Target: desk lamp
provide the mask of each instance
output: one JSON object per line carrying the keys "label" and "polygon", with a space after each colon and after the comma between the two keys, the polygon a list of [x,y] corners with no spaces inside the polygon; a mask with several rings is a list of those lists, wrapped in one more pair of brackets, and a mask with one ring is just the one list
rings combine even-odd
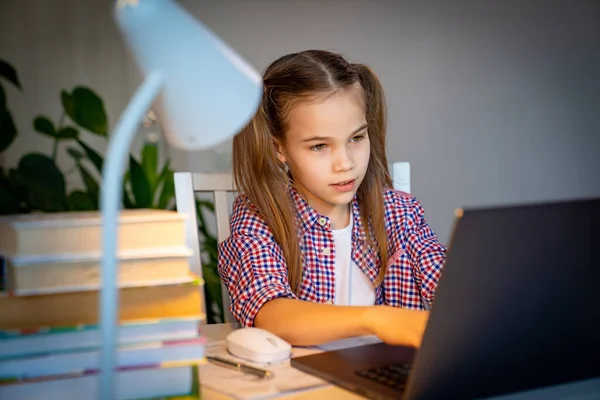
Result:
{"label": "desk lamp", "polygon": [[256,111],[262,95],[262,79],[256,71],[204,25],[193,17],[174,0],[118,0],[115,4],[114,15],[117,24],[145,79],[123,112],[109,140],[106,160],[102,173],[101,205],[103,258],[102,263],[102,283],[100,303],[101,338],[99,396],[101,400],[117,398],[114,378],[116,330],[118,325],[119,297],[117,274],[118,215],[122,198],[123,173],[132,142],[140,122],[154,102],[154,109],[164,128],[165,135],[169,143],[176,148],[190,150],[207,149],[222,143],[241,130]]}

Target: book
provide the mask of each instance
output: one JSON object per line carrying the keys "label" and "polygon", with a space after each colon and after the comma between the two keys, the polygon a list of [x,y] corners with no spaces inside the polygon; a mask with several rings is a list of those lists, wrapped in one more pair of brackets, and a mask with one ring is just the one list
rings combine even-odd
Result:
{"label": "book", "polygon": [[[95,254],[64,254],[15,257],[6,261],[6,265],[0,273],[5,275],[4,281],[6,289],[16,295],[44,294],[92,290],[98,290],[101,285],[101,253]],[[181,246],[174,248],[161,248],[130,251],[123,251],[119,256],[118,272],[119,288],[180,283],[189,280],[189,258],[193,253],[189,248]]]}
{"label": "book", "polygon": [[[26,379],[47,376],[60,375],[93,369],[97,368],[100,362],[100,350],[98,346],[90,348],[79,348],[77,343],[73,343],[74,347],[66,350],[24,357],[16,357],[0,359],[0,380],[15,379]],[[133,367],[140,365],[157,365],[167,362],[199,362],[204,358],[205,340],[202,336],[191,339],[168,341],[139,342],[120,344],[116,350],[116,367],[120,368]]]}
{"label": "book", "polygon": [[[102,214],[98,211],[72,211],[70,212],[19,214],[0,217],[0,254],[6,257],[49,254],[98,252],[101,248],[102,224]],[[132,210],[121,210],[118,220],[118,236],[117,251],[180,246],[185,245],[185,222],[187,215],[175,211],[151,209],[134,209]]]}
{"label": "book", "polygon": [[[148,366],[133,368],[120,368],[115,374],[117,399],[126,400],[159,398],[166,399],[182,396],[198,399],[200,390],[197,364],[182,363],[169,363],[164,365]],[[22,380],[0,382],[0,399],[25,400],[42,398],[46,400],[73,400],[88,399],[97,396],[100,380],[99,371],[95,370],[58,376],[37,378]]]}
{"label": "book", "polygon": [[[26,296],[14,296],[9,293],[0,298],[0,329],[24,329],[45,326],[52,327],[99,323],[99,307],[100,291],[85,291],[81,292]],[[120,322],[138,319],[184,317],[197,317],[201,316],[202,293],[201,282],[190,275],[189,282],[181,284],[126,288],[120,289],[119,318]]]}
{"label": "book", "polygon": [[[95,347],[100,346],[100,326],[96,324],[53,327],[38,327],[30,329],[12,329],[0,331],[0,358],[19,357],[31,356],[76,348]],[[137,320],[123,322],[116,328],[117,343],[122,344],[146,341],[167,340],[182,340],[195,338],[199,336],[199,326],[204,317],[182,317],[178,318]]]}

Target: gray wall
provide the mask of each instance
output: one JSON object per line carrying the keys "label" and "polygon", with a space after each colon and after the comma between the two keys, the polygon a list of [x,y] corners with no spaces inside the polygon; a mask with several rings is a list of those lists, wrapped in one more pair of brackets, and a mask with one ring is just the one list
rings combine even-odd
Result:
{"label": "gray wall", "polygon": [[351,60],[370,64],[380,76],[387,93],[390,114],[388,154],[389,160],[411,161],[413,193],[422,200],[428,219],[443,241],[448,241],[453,221],[453,209],[473,205],[490,205],[593,196],[600,194],[600,1],[432,1],[338,0],[297,2],[269,0],[243,2],[228,0],[219,2],[187,0],[185,5],[261,70],[276,56],[307,48],[323,48],[341,52]]}
{"label": "gray wall", "polygon": [[[289,52],[315,47],[341,52],[352,61],[370,64],[380,76],[387,93],[390,114],[388,159],[412,162],[412,192],[423,202],[429,222],[445,243],[450,237],[454,208],[472,205],[489,205],[593,196],[600,196],[600,11],[599,1],[474,1],[326,0],[317,1],[237,0],[186,0],[181,2],[262,72],[272,59]],[[62,87],[81,82],[103,83],[100,89],[110,106],[112,124],[138,82],[112,23],[106,0],[91,1],[55,0],[51,3],[78,10],[67,12],[40,0],[4,0],[0,9],[0,57],[16,59],[37,87],[17,99],[18,120],[24,123],[32,112],[28,105],[35,100],[35,91],[47,97],[49,89],[54,97]],[[171,150],[178,168],[207,171],[228,169],[230,149],[222,145],[218,158],[211,153],[183,153]],[[18,18],[29,20],[35,15],[37,24],[60,13],[62,24],[47,25],[43,30],[64,38],[61,48],[62,60],[50,55],[36,66],[27,61],[34,52],[40,52],[40,41],[55,43],[46,35],[28,33],[38,25],[19,23]],[[59,87],[34,79],[50,69],[63,72]],[[46,8],[45,13],[34,12],[33,4]],[[10,154],[6,160],[13,163],[18,154]],[[26,151],[25,141],[15,150]]]}

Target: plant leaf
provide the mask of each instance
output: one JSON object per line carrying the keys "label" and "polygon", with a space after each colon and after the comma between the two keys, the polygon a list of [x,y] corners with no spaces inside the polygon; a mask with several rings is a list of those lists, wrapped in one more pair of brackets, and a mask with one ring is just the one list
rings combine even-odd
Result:
{"label": "plant leaf", "polygon": [[212,212],[213,214],[215,210],[214,206],[214,203],[210,202],[211,201],[196,199],[198,207],[202,208],[202,207],[206,208]]}
{"label": "plant leaf", "polygon": [[65,127],[56,132],[56,133],[55,137],[59,139],[75,139],[79,136],[79,131],[72,127]]}
{"label": "plant leaf", "polygon": [[2,112],[6,107],[6,94],[3,87],[1,83],[0,84],[0,124],[1,122],[1,118],[3,117],[3,113]]}
{"label": "plant leaf", "polygon": [[148,180],[151,195],[154,200],[158,182],[157,167],[158,150],[156,144],[148,142],[144,144],[142,151],[142,159],[141,165]]}
{"label": "plant leaf", "polygon": [[124,208],[129,209],[131,209],[136,208],[129,191],[128,188],[130,184],[130,172],[131,171],[127,170],[124,175],[123,182],[123,204]]}
{"label": "plant leaf", "polygon": [[131,188],[133,194],[135,206],[138,208],[150,208],[152,205],[152,200],[149,183],[142,168],[135,158],[130,155],[129,167]]}
{"label": "plant leaf", "polygon": [[[5,173],[4,169],[0,165],[0,188],[8,193],[16,202],[18,210],[18,213],[25,213],[29,211],[28,207],[26,206],[26,202],[27,194],[23,187],[18,187],[13,184],[10,179],[9,175]],[[8,211],[0,209],[0,214],[4,214],[9,213]],[[4,199],[9,201],[9,203],[12,203],[9,199]]]}
{"label": "plant leaf", "polygon": [[34,120],[33,125],[34,129],[39,132],[47,135],[53,138],[57,137],[56,136],[56,132],[55,128],[53,124],[47,117],[41,116],[37,116]]}
{"label": "plant leaf", "polygon": [[0,109],[0,115],[3,115],[0,118],[0,152],[1,152],[8,148],[15,138],[17,134],[17,131],[10,113],[7,109]]}
{"label": "plant leaf", "polygon": [[93,149],[86,144],[81,140],[77,139],[78,144],[83,148],[86,154],[89,159],[94,165],[99,173],[102,174],[103,162],[103,158]]}
{"label": "plant leaf", "polygon": [[79,86],[74,88],[73,92],[70,94],[66,92],[61,93],[65,113],[78,125],[88,130],[93,133],[103,136],[107,136],[108,126],[107,117],[103,101],[94,91],[86,87]]}
{"label": "plant leaf", "polygon": [[166,176],[162,185],[161,191],[158,202],[157,208],[162,209],[166,209],[169,205],[172,200],[175,196],[174,177],[173,171],[170,171]]}
{"label": "plant leaf", "polygon": [[98,182],[96,180],[88,170],[80,163],[78,163],[77,166],[81,174],[85,186],[87,190],[87,194],[91,201],[94,206],[94,209],[98,209],[99,199],[99,193],[100,191]]}
{"label": "plant leaf", "polygon": [[84,156],[79,150],[73,147],[69,147],[67,150],[68,155],[69,154],[77,161],[81,160]]}
{"label": "plant leaf", "polygon": [[0,214],[15,214],[19,212],[19,200],[6,188],[0,186]]}
{"label": "plant leaf", "polygon": [[[222,302],[221,289],[221,281],[219,276],[216,270],[216,266],[214,269],[212,266],[203,264],[203,275],[205,282],[205,287],[207,294],[213,302],[217,304],[219,312],[222,314],[217,317],[222,321],[223,320],[222,315],[223,306]],[[207,304],[208,309],[209,304]]]}
{"label": "plant leaf", "polygon": [[135,205],[131,199],[129,193],[124,185],[123,192],[123,204],[124,208],[129,209],[135,208]]}
{"label": "plant leaf", "polygon": [[20,188],[25,191],[26,201],[30,209],[47,212],[62,211],[66,210],[67,206],[64,177],[52,159],[42,154],[30,153],[20,159],[17,169],[10,170],[9,179],[13,185]]}
{"label": "plant leaf", "polygon": [[218,252],[216,240],[214,242],[207,237],[206,237],[205,241],[202,247],[202,248],[208,255],[211,259],[217,259],[218,255]]}
{"label": "plant leaf", "polygon": [[7,62],[1,59],[0,60],[0,76],[1,76],[5,78],[18,88],[21,89],[21,85],[16,71],[14,67]]}
{"label": "plant leaf", "polygon": [[157,187],[158,186],[165,181],[169,174],[173,174],[173,172],[170,168],[170,159],[167,159],[158,177],[157,183]]}
{"label": "plant leaf", "polygon": [[73,100],[71,96],[67,91],[63,90],[61,92],[61,100],[65,114],[66,114],[72,118],[71,116],[75,113],[74,109]]}
{"label": "plant leaf", "polygon": [[200,233],[204,233],[206,229],[206,224],[205,220],[204,215],[200,206],[199,201],[200,200],[196,199],[196,208],[197,220],[198,228]]}
{"label": "plant leaf", "polygon": [[86,193],[80,190],[74,190],[69,196],[67,201],[69,210],[75,211],[79,211],[98,210],[88,193]]}
{"label": "plant leaf", "polygon": [[205,219],[205,211],[214,212],[214,203],[196,198],[196,207],[200,242],[201,242],[200,252],[202,256],[207,258],[207,261],[202,263],[203,274],[205,279],[205,290],[207,306],[207,319],[213,322],[223,321],[223,308],[220,282],[216,283],[219,279],[217,267],[218,258],[217,243],[216,237],[208,230]]}

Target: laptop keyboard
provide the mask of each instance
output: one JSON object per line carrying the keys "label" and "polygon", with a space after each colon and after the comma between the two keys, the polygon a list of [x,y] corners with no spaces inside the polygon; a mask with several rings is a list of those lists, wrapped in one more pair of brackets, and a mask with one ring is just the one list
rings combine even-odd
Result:
{"label": "laptop keyboard", "polygon": [[399,391],[404,391],[410,371],[411,365],[409,364],[392,364],[384,366],[365,369],[356,372],[357,375],[377,382]]}

